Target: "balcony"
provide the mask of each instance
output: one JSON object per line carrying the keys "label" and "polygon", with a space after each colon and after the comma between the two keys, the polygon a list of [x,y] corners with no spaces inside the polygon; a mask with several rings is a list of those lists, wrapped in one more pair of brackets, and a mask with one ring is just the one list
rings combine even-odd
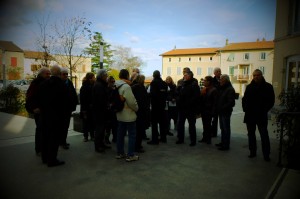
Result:
{"label": "balcony", "polygon": [[245,74],[238,74],[237,76],[237,80],[242,81],[247,81],[251,79],[251,75]]}

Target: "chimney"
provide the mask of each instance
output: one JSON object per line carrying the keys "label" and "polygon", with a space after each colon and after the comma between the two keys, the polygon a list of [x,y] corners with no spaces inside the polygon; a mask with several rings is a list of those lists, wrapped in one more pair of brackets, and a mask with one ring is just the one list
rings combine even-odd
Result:
{"label": "chimney", "polygon": [[262,41],[266,41],[267,40],[263,37]]}
{"label": "chimney", "polygon": [[257,42],[259,42],[260,41],[258,37],[256,41]]}
{"label": "chimney", "polygon": [[227,47],[228,43],[228,39],[226,39],[226,44],[225,44]]}

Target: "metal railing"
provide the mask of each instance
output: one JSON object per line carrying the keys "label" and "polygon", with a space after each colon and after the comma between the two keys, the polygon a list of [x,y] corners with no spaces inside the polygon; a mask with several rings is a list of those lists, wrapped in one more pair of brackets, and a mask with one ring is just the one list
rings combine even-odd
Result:
{"label": "metal railing", "polygon": [[[297,118],[300,122],[299,117],[300,119],[300,112],[280,112],[277,118],[277,127],[280,127],[280,131],[278,128],[277,133],[279,133],[279,149],[278,166],[282,166],[282,155],[283,151],[284,137],[286,136],[289,138],[287,139],[292,139],[294,140],[288,140],[288,143],[285,144],[289,145],[291,141],[297,142],[300,137],[300,132],[299,127],[300,125],[296,123],[298,122],[296,120]],[[299,125],[298,127],[298,129],[295,125]],[[286,146],[289,147],[291,146]]]}

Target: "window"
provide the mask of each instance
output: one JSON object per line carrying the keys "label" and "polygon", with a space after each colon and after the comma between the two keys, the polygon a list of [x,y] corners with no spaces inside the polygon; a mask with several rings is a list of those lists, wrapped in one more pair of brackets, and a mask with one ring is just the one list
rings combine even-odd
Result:
{"label": "window", "polygon": [[167,70],[167,75],[170,76],[171,74],[171,67],[168,67]]}
{"label": "window", "polygon": [[266,53],[264,52],[263,51],[260,55],[260,60],[265,60],[266,58]]}
{"label": "window", "polygon": [[199,57],[199,61],[201,61],[201,57]]}
{"label": "window", "polygon": [[197,68],[197,75],[202,75],[202,68],[198,67]]}
{"label": "window", "polygon": [[295,87],[300,85],[300,55],[294,55],[296,56],[289,57],[287,61],[286,72],[287,70],[286,78],[286,82],[285,89],[292,88],[290,87]]}
{"label": "window", "polygon": [[288,23],[289,27],[289,33],[291,34],[295,34],[300,33],[300,4],[299,0],[291,0],[289,11],[289,19]]}
{"label": "window", "polygon": [[177,67],[177,75],[181,75],[182,74],[182,70],[181,67]]}
{"label": "window", "polygon": [[17,58],[15,57],[11,57],[11,65],[12,67],[16,67],[17,65]]}
{"label": "window", "polygon": [[249,53],[245,53],[244,56],[244,60],[249,60]]}
{"label": "window", "polygon": [[177,58],[179,59],[179,62],[181,62],[181,58]]}
{"label": "window", "polygon": [[191,60],[191,58],[188,58],[189,63]]}
{"label": "window", "polygon": [[210,57],[210,61],[214,60],[213,59],[213,57]]}
{"label": "window", "polygon": [[233,76],[234,74],[234,66],[229,66],[229,75]]}
{"label": "window", "polygon": [[234,61],[234,53],[231,53],[228,57],[227,61]]}
{"label": "window", "polygon": [[211,75],[212,77],[213,73],[213,67],[208,67],[208,75]]}
{"label": "window", "polygon": [[171,62],[171,58],[169,58],[169,62]]}
{"label": "window", "polygon": [[259,70],[261,70],[263,75],[265,74],[265,67],[263,66],[258,67]]}

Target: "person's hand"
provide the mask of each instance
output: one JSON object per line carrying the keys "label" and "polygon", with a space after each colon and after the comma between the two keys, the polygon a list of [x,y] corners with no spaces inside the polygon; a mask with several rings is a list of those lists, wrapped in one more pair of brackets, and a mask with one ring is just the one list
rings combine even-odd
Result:
{"label": "person's hand", "polygon": [[40,113],[40,109],[39,108],[35,108],[33,111],[33,113],[38,114]]}

